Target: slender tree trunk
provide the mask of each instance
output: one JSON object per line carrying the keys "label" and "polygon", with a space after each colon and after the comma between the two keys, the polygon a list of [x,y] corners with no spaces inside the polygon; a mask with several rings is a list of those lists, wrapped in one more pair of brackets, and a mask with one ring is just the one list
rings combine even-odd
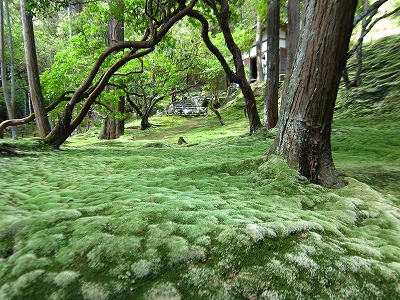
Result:
{"label": "slender tree trunk", "polygon": [[6,70],[5,49],[4,50],[5,45],[4,22],[4,17],[3,2],[4,1],[0,0],[0,53],[0,57],[1,77],[1,81],[3,93],[4,101],[5,101],[7,110],[8,118],[11,119],[12,110],[8,86],[7,72]]}
{"label": "slender tree trunk", "polygon": [[[11,26],[9,8],[9,4],[8,0],[4,1],[5,6],[6,22],[8,30],[8,39],[10,64],[10,97],[11,111],[10,118],[14,118],[15,116],[16,107],[15,98],[15,80],[14,55],[14,51]],[[18,139],[17,132],[17,128],[14,126],[11,127],[12,137],[14,140]]]}
{"label": "slender tree trunk", "polygon": [[264,29],[263,22],[262,22],[260,17],[258,15],[257,20],[257,24],[256,43],[256,49],[257,69],[257,81],[259,82],[263,82],[264,80],[264,70],[262,60],[262,38]]}
{"label": "slender tree trunk", "polygon": [[[116,133],[118,137],[124,135],[125,124],[125,120],[123,119],[119,119],[118,118],[117,123]],[[125,97],[121,96],[117,106],[117,109],[119,113],[124,114],[125,112]]]}
{"label": "slender tree trunk", "polygon": [[305,20],[305,25],[302,31],[289,85],[288,91],[282,103],[279,131],[275,145],[269,150],[282,155],[290,165],[299,169],[301,174],[306,177],[312,182],[331,188],[340,187],[345,183],[339,178],[333,163],[330,139],[333,114],[341,73],[345,64],[357,0],[307,0],[305,4],[306,11]]}
{"label": "slender tree trunk", "polygon": [[268,5],[268,22],[267,31],[268,35],[267,40],[268,49],[267,53],[268,75],[266,84],[267,88],[266,93],[266,97],[264,103],[264,117],[266,117],[264,121],[265,125],[268,129],[274,128],[276,126],[278,119],[278,102],[279,80],[279,38],[280,16],[280,5],[279,0],[269,0]]}
{"label": "slender tree trunk", "polygon": [[[367,18],[367,16],[362,19],[361,32],[361,42],[356,52],[357,67],[356,74],[355,74],[353,86],[357,87],[361,86],[361,74],[363,70],[363,38],[366,34],[367,27],[369,23],[366,18]],[[369,0],[364,0],[363,3],[363,10],[366,11],[369,9]]]}
{"label": "slender tree trunk", "polygon": [[26,11],[24,6],[27,0],[20,0],[20,4],[23,34],[25,54],[27,69],[29,88],[32,101],[33,109],[35,113],[36,123],[40,136],[45,137],[50,131],[50,126],[46,111],[39,77],[39,73],[37,61],[36,50],[33,27],[32,14]]}
{"label": "slender tree trunk", "polygon": [[67,9],[68,21],[69,37],[71,38],[75,33],[73,32],[72,23],[72,16],[76,14],[81,13],[83,10],[83,3],[78,3],[80,2],[76,3],[69,4]]}
{"label": "slender tree trunk", "polygon": [[352,82],[350,82],[348,71],[347,67],[345,66],[342,72],[342,76],[344,84],[346,89],[350,89],[352,86]]}

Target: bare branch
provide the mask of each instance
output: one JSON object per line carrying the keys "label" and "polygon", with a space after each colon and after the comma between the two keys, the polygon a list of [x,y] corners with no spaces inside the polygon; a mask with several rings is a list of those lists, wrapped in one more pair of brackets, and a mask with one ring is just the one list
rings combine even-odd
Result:
{"label": "bare branch", "polygon": [[362,12],[356,16],[353,23],[353,27],[354,27],[364,18],[368,15],[375,10],[376,10],[386,2],[389,0],[379,0],[374,3],[370,5],[368,9]]}
{"label": "bare branch", "polygon": [[[378,22],[381,20],[386,18],[394,14],[400,10],[400,7],[398,7],[388,13],[386,13],[373,21],[373,22],[369,24],[367,28],[363,31],[356,44],[348,51],[347,58],[349,58],[356,52],[358,48],[361,44],[362,43],[364,38],[371,30],[376,24]],[[370,19],[368,23],[371,21]]]}

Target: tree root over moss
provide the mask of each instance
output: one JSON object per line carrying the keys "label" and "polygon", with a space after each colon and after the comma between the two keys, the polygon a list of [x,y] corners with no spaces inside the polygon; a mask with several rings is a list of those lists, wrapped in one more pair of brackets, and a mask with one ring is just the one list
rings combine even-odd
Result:
{"label": "tree root over moss", "polygon": [[18,151],[16,146],[6,143],[1,143],[0,146],[0,156],[8,155],[17,156],[21,156],[26,155],[26,153]]}

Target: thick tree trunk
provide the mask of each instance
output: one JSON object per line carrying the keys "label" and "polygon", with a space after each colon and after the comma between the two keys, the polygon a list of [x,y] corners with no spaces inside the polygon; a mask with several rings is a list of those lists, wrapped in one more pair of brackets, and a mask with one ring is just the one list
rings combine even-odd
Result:
{"label": "thick tree trunk", "polygon": [[45,137],[50,131],[50,125],[48,120],[39,77],[39,73],[37,60],[32,18],[32,14],[26,11],[24,6],[27,0],[20,0],[20,5],[24,44],[25,54],[27,69],[29,87],[34,113],[35,111],[36,124],[40,137]]}
{"label": "thick tree trunk", "polygon": [[151,123],[149,121],[149,112],[145,111],[141,117],[141,128],[139,129],[144,130],[145,130],[151,127]]}
{"label": "thick tree trunk", "polygon": [[116,120],[112,118],[107,116],[104,120],[103,123],[99,136],[99,139],[103,139],[110,140],[115,139],[117,138],[116,131]]}
{"label": "thick tree trunk", "polygon": [[285,157],[290,165],[299,169],[301,174],[306,177],[312,182],[331,188],[343,186],[344,182],[339,177],[335,169],[331,153],[331,146],[330,139],[333,114],[341,73],[345,64],[347,51],[352,29],[352,26],[357,0],[308,0],[305,4],[306,9],[305,24],[300,38],[298,51],[295,58],[287,94],[282,103],[280,124],[278,136],[275,144],[271,151],[278,153]]}
{"label": "thick tree trunk", "polygon": [[287,49],[287,63],[285,75],[285,78],[282,95],[282,99],[284,99],[287,93],[288,88],[292,71],[294,59],[297,51],[298,42],[299,38],[300,24],[300,0],[288,0],[287,7],[288,20],[287,31],[286,45]]}
{"label": "thick tree trunk", "polygon": [[279,42],[280,8],[279,0],[269,0],[268,5],[268,19],[267,34],[268,32],[267,41],[268,46],[267,57],[268,71],[266,86],[267,86],[266,97],[264,103],[264,116],[265,118],[264,123],[268,130],[276,126],[278,119],[278,102],[279,80]]}

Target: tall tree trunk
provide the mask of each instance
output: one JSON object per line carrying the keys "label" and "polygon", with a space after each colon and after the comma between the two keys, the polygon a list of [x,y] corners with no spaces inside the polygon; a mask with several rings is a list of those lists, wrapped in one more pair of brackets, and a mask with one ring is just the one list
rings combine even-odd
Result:
{"label": "tall tree trunk", "polygon": [[264,123],[268,130],[276,126],[278,119],[278,102],[279,80],[279,38],[280,16],[280,5],[279,0],[269,0],[268,5],[268,15],[267,38],[267,46],[268,44],[267,57],[268,71],[266,86],[267,86],[266,95],[264,102],[264,116],[265,118]]}
{"label": "tall tree trunk", "polygon": [[287,8],[288,20],[288,33],[286,41],[287,53],[287,66],[285,76],[287,80],[284,81],[288,83],[290,77],[294,59],[296,52],[298,43],[300,26],[300,0],[288,0]]}
{"label": "tall tree trunk", "polygon": [[33,27],[32,14],[26,11],[24,5],[25,7],[26,0],[20,0],[20,5],[22,24],[24,45],[29,87],[33,108],[35,114],[36,124],[40,137],[45,137],[50,131],[50,125],[48,120],[40,82],[35,43]]}
{"label": "tall tree trunk", "polygon": [[275,152],[285,157],[290,165],[299,169],[301,174],[306,177],[312,182],[331,188],[343,186],[344,182],[338,175],[333,163],[330,139],[333,114],[341,73],[346,61],[346,56],[350,39],[357,0],[307,0],[305,4],[306,9],[305,24],[300,37],[299,45],[294,64],[287,94],[283,100],[281,111],[280,127],[276,142],[270,152]]}
{"label": "tall tree trunk", "polygon": [[72,3],[68,5],[67,9],[68,21],[69,37],[71,38],[75,33],[73,32],[72,23],[72,16],[76,14],[81,13],[83,10],[83,3],[78,2],[76,3]]}
{"label": "tall tree trunk", "polygon": [[[6,44],[5,42],[4,29],[4,9],[3,0],[0,0],[0,44],[0,56],[1,78],[1,83],[3,90],[3,95],[7,110],[8,118],[13,120],[14,116],[13,106],[11,101],[10,92],[8,88],[7,69],[5,53],[5,49],[4,48]],[[12,135],[13,139],[17,139],[17,133],[14,125],[12,129]]]}
{"label": "tall tree trunk", "polygon": [[[116,6],[122,11],[117,15],[113,13],[112,18],[108,23],[108,46],[112,46],[119,42],[124,41],[124,31],[123,8],[123,1],[119,0],[110,0],[109,3],[110,7],[115,7],[111,10],[116,10]],[[121,128],[125,125],[121,121],[116,119],[109,115],[107,115],[105,119],[102,127],[103,131],[98,138],[105,139],[115,139],[120,136]],[[124,105],[118,105],[114,108],[120,113],[124,113]],[[105,89],[109,91],[114,89],[114,87],[107,86]]]}
{"label": "tall tree trunk", "polygon": [[300,0],[288,0],[287,7],[288,22],[287,29],[288,27],[287,34],[286,42],[287,54],[287,63],[286,67],[285,78],[282,95],[282,99],[284,99],[286,95],[288,88],[292,71],[294,59],[297,51],[298,42],[299,38],[300,26]]}
{"label": "tall tree trunk", "polygon": [[[13,45],[12,32],[10,19],[9,6],[8,0],[4,1],[5,6],[6,22],[8,30],[8,41],[9,49],[10,55],[9,53],[10,65],[10,97],[11,111],[10,118],[14,118],[15,116],[16,105],[15,100],[15,81],[14,54],[14,49]],[[12,137],[14,140],[18,139],[17,132],[17,130],[15,126],[11,126]]]}
{"label": "tall tree trunk", "polygon": [[263,82],[264,80],[264,70],[262,60],[262,38],[264,30],[263,22],[262,22],[260,17],[258,15],[257,19],[257,23],[256,42],[256,50],[257,70],[257,81],[259,82]]}

